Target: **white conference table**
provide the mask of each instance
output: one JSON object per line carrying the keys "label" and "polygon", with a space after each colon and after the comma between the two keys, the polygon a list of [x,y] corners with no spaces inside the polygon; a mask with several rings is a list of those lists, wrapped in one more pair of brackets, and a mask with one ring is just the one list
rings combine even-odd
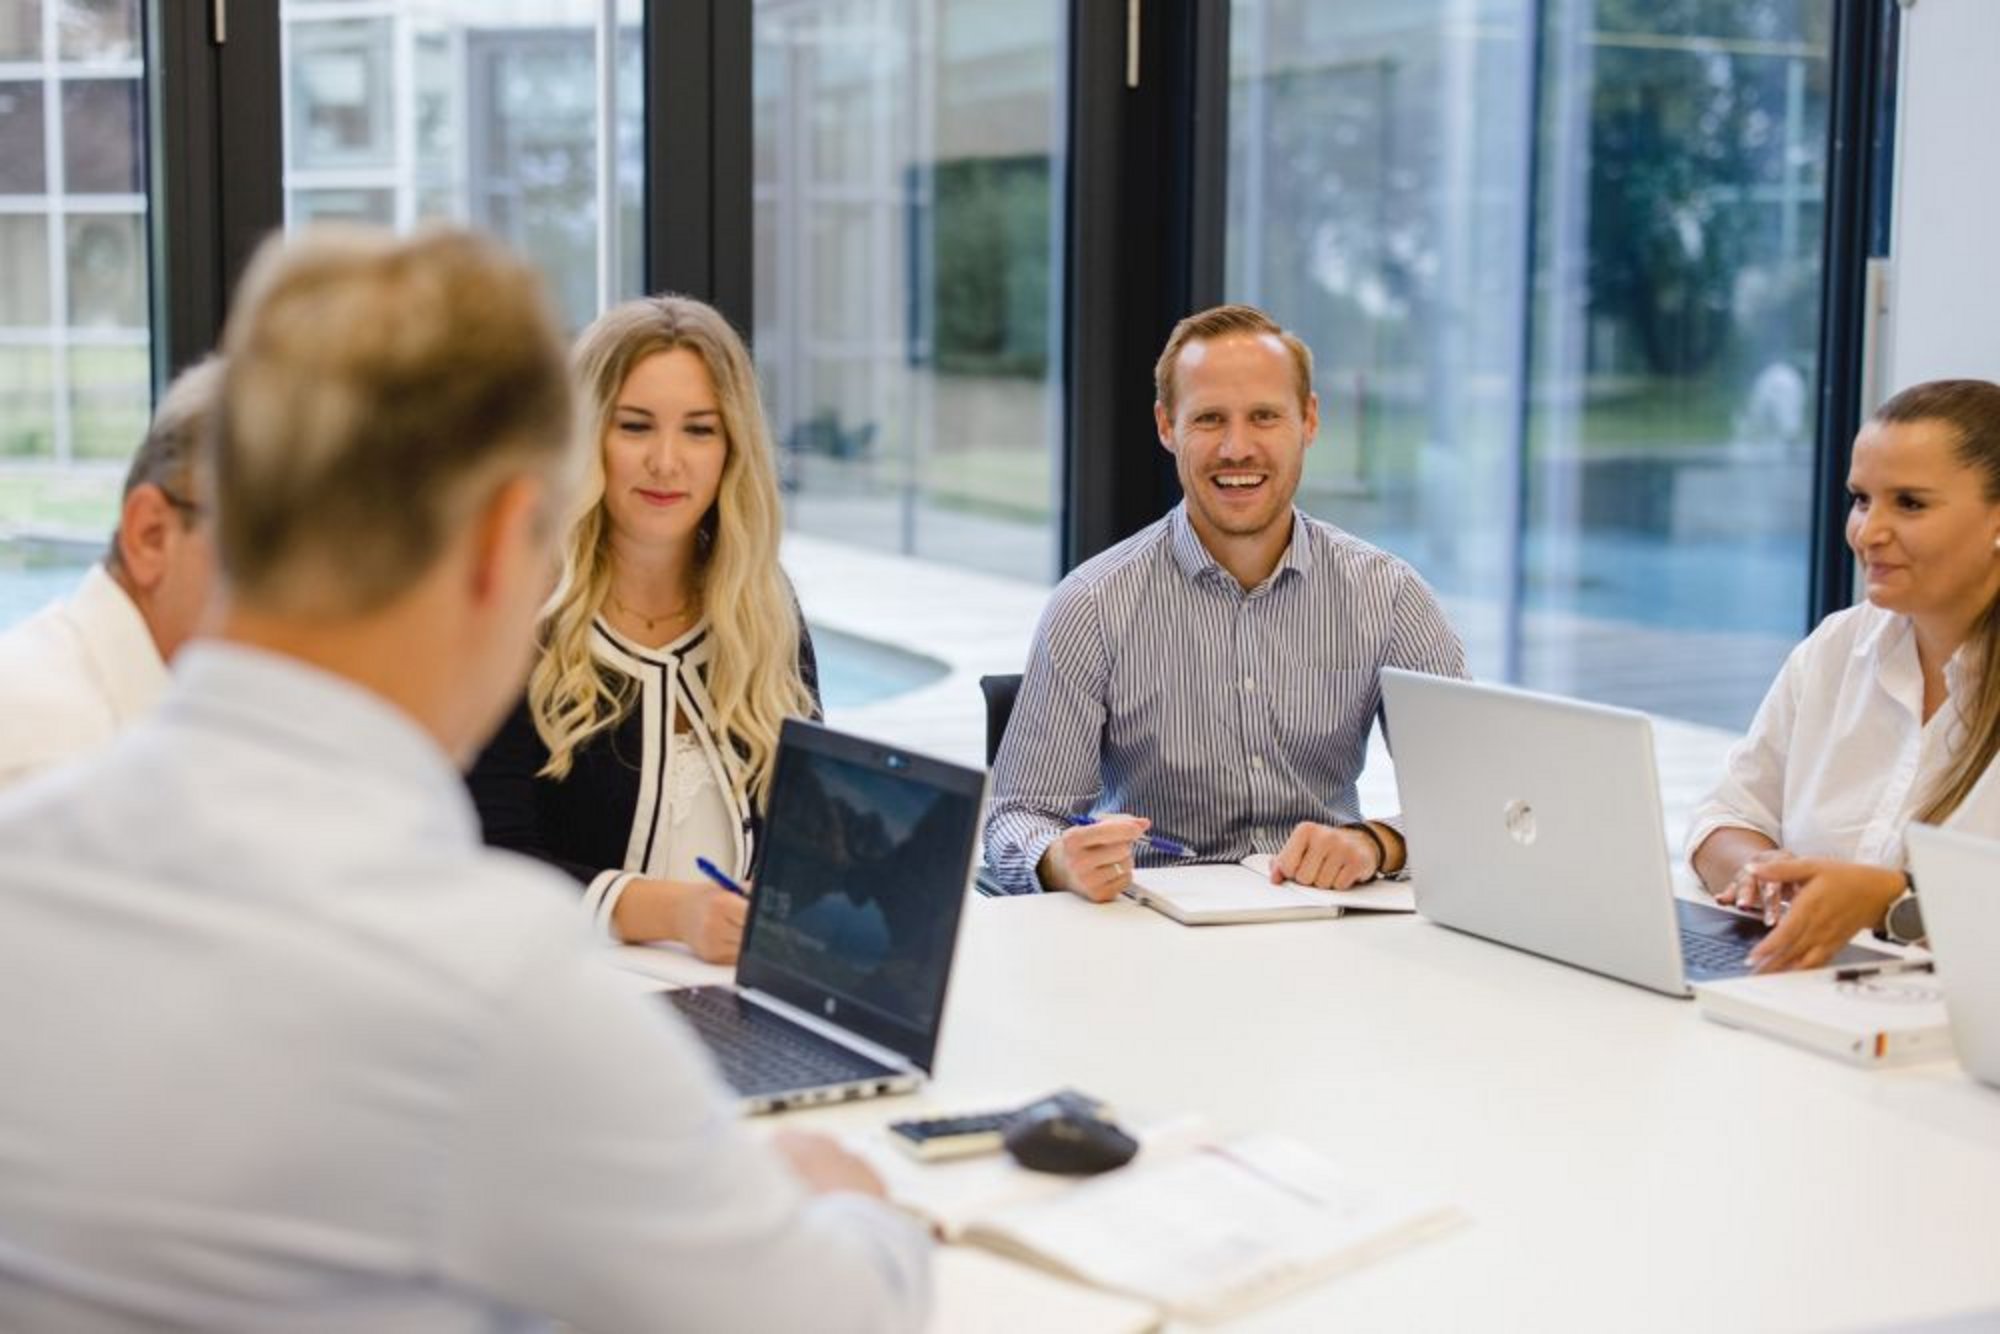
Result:
{"label": "white conference table", "polygon": [[[2000,1325],[2000,1091],[1973,1082],[1950,1060],[1896,1070],[1864,1070],[1703,1020],[1691,1002],[1665,997],[1404,917],[1353,916],[1327,921],[1188,929],[1127,901],[1098,907],[1067,895],[972,900],[965,915],[935,1080],[925,1094],[786,1114],[784,1123],[833,1131],[868,1125],[927,1106],[967,1109],[995,1091],[1073,1086],[1152,1115],[1200,1112],[1222,1129],[1284,1131],[1364,1176],[1428,1189],[1463,1208],[1469,1220],[1452,1232],[1229,1322],[1230,1331],[1419,1329],[1852,1330],[1984,1310]],[[664,951],[625,949],[621,963],[675,982],[724,980],[726,973]]]}

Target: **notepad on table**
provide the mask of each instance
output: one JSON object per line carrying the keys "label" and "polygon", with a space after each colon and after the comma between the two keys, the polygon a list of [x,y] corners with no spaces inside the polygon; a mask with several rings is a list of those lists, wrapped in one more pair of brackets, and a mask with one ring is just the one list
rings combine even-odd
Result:
{"label": "notepad on table", "polygon": [[1238,863],[1199,863],[1137,869],[1128,896],[1185,925],[1202,925],[1261,922],[1337,917],[1348,911],[1414,912],[1413,890],[1406,882],[1376,881],[1348,890],[1315,889],[1291,882],[1271,883],[1272,855],[1255,854]]}

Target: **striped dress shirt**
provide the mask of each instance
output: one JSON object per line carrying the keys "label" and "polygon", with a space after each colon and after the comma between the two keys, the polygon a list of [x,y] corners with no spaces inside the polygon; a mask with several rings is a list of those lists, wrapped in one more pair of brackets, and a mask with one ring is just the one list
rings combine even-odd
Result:
{"label": "striped dress shirt", "polygon": [[[1386,666],[1464,677],[1463,647],[1427,585],[1406,562],[1295,510],[1291,542],[1274,572],[1246,591],[1200,542],[1183,504],[1159,521],[1079,567],[1058,585],[1039,625],[1020,693],[994,767],[992,805],[985,828],[986,856],[997,879],[1012,893],[1039,889],[1035,866],[1070,814],[1119,811],[1150,817],[1157,831],[1189,845],[1204,860],[1228,861],[1279,850],[1300,821],[1337,824],[1361,818],[1356,789],[1369,733],[1380,709],[1379,670]],[[1139,865],[1170,861],[1141,847]]]}

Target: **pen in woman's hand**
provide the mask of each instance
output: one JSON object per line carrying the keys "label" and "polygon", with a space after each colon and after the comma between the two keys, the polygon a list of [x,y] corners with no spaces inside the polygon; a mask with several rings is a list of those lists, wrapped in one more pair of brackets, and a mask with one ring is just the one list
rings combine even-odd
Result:
{"label": "pen in woman's hand", "polygon": [[704,875],[720,887],[746,900],[750,897],[748,891],[707,858],[698,856],[695,860],[697,869]]}

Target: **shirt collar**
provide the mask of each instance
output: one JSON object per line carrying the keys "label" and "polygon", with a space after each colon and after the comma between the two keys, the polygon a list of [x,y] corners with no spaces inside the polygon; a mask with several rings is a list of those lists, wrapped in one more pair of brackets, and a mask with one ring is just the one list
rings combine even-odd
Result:
{"label": "shirt collar", "polygon": [[[1923,692],[1922,672],[1917,652],[1913,625],[1907,616],[1882,611],[1874,625],[1857,638],[1853,652],[1855,657],[1872,663],[1874,676],[1892,696],[1913,703],[1912,707],[1921,715]],[[1973,642],[1969,640],[1958,648],[1944,666],[1943,672],[1948,693],[1953,699],[1962,700],[1976,667],[1970,651]]]}
{"label": "shirt collar", "polygon": [[[1191,580],[1217,576],[1235,582],[1233,578],[1202,542],[1191,521],[1187,502],[1183,499],[1169,515],[1170,542],[1173,556],[1180,569]],[[1303,515],[1294,507],[1291,514],[1291,535],[1286,548],[1272,574],[1259,587],[1273,585],[1290,570],[1302,575],[1310,572],[1315,562],[1310,533]]]}
{"label": "shirt collar", "polygon": [[140,610],[101,562],[92,566],[65,608],[81,634],[116,716],[122,724],[132,722],[152,708],[167,686],[167,670]]}
{"label": "shirt collar", "polygon": [[199,640],[178,654],[174,679],[159,713],[163,720],[191,720],[203,728],[262,743],[323,774],[346,770],[363,773],[372,784],[404,791],[430,805],[451,836],[477,842],[478,823],[458,769],[430,735],[382,697],[352,681],[286,655],[220,640]]}

